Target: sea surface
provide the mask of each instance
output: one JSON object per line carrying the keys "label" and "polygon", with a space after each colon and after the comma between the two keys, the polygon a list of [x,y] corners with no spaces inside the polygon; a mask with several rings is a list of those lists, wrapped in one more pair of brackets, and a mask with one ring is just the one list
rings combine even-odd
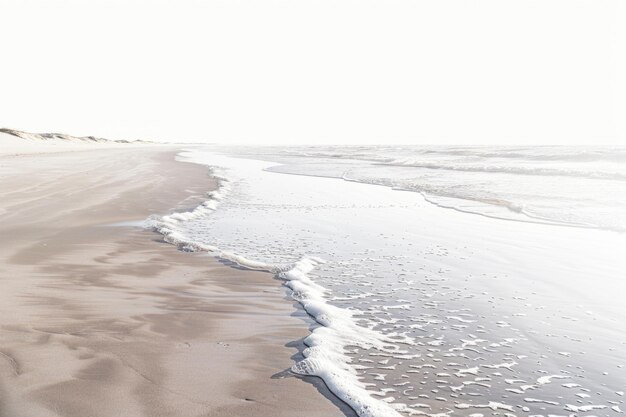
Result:
{"label": "sea surface", "polygon": [[293,364],[294,373],[321,377],[331,390],[361,416],[463,416],[500,415],[539,416],[617,416],[623,413],[626,378],[626,148],[539,147],[523,148],[475,147],[208,147],[181,152],[180,159],[207,165],[221,184],[197,209],[156,219],[154,225],[168,241],[188,250],[205,250],[234,265],[271,271],[284,281],[289,294],[312,318],[303,358]]}

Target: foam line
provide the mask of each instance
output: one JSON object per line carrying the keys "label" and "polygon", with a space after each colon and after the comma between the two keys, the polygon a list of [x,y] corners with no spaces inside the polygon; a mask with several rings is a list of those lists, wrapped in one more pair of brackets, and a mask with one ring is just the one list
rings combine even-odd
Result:
{"label": "foam line", "polygon": [[180,227],[182,223],[208,216],[218,208],[219,204],[232,189],[229,180],[216,169],[211,169],[218,182],[217,190],[209,193],[209,199],[191,211],[175,213],[160,217],[151,217],[145,224],[163,235],[164,241],[178,246],[182,250],[208,252],[220,259],[227,260],[249,269],[268,271],[277,275],[291,291],[291,296],[319,324],[304,341],[307,348],[303,351],[304,359],[294,364],[291,369],[295,374],[320,377],[334,394],[350,406],[362,417],[397,417],[401,416],[392,405],[371,396],[364,383],[360,381],[356,369],[351,366],[351,359],[347,353],[347,346],[371,349],[393,354],[407,353],[399,348],[399,344],[411,344],[413,340],[404,335],[390,334],[386,335],[376,330],[359,325],[355,318],[359,311],[340,308],[329,303],[327,299],[329,291],[312,280],[310,273],[319,265],[325,263],[322,259],[315,257],[304,257],[291,264],[272,264],[253,260],[232,252],[224,251],[217,247],[193,241],[185,236]]}

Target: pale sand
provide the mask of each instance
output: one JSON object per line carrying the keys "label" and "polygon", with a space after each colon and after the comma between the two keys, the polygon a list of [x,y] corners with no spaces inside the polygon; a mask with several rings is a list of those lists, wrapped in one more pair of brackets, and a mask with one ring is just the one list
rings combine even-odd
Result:
{"label": "pale sand", "polygon": [[221,265],[206,254],[181,252],[160,240],[156,233],[117,222],[142,221],[150,215],[167,213],[171,208],[192,208],[213,185],[205,167],[174,161],[174,148],[149,147],[0,157],[0,412],[0,416],[14,417],[267,416],[340,416],[351,411],[335,402],[321,383],[302,380],[286,372],[302,344],[289,342],[306,337],[311,320],[295,309],[277,280],[267,273],[244,271]]}

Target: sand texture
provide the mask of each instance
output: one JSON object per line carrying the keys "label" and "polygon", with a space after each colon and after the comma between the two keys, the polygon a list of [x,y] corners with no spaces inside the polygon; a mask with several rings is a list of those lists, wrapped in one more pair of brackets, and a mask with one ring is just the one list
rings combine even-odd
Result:
{"label": "sand texture", "polygon": [[294,308],[280,283],[267,273],[245,271],[220,264],[206,254],[182,252],[160,240],[160,235],[133,225],[152,215],[195,206],[213,185],[205,167],[174,161],[175,148],[145,146],[140,148],[0,156],[0,373],[0,416],[12,417],[269,416],[338,416],[347,412],[327,398],[324,386],[299,379],[287,372],[302,345],[298,341],[308,334],[310,319]]}

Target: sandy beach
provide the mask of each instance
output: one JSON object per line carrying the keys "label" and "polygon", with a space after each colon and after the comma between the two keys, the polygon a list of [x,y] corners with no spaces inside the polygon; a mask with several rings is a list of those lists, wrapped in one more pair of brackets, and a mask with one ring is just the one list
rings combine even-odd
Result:
{"label": "sandy beach", "polygon": [[0,0],[2,52],[0,114],[0,417],[626,417],[626,2],[577,0],[327,1],[154,1]]}
{"label": "sandy beach", "polygon": [[286,298],[284,287],[268,273],[246,271],[223,265],[206,254],[182,252],[161,240],[161,236],[140,226],[147,217],[195,207],[213,186],[206,167],[175,161],[176,147],[147,146],[0,156],[0,280],[0,416],[12,417],[213,416],[339,416],[348,411],[326,398],[327,391],[321,383],[302,380],[287,371],[303,344],[290,342],[306,337],[311,320]]}
{"label": "sandy beach", "polygon": [[[54,134],[0,134],[0,379],[0,417],[86,417],[329,416],[394,417],[418,415],[566,415],[598,411],[621,414],[624,402],[623,255],[622,216],[595,216],[596,212],[619,213],[619,203],[600,205],[594,200],[568,205],[570,195],[546,204],[543,196],[567,191],[570,183],[603,193],[620,194],[622,169],[605,162],[572,166],[587,150],[534,148],[524,151],[505,149],[403,149],[430,167],[372,162],[396,149],[361,147],[361,160],[354,159],[352,149],[193,146],[104,141]],[[413,192],[405,181],[424,176],[423,184],[452,184],[456,198]],[[479,196],[487,190],[526,208],[518,212],[466,198],[464,192]],[[543,186],[531,186],[537,195],[508,193],[521,175],[540,178]],[[550,167],[527,173],[536,159],[554,161]],[[509,157],[508,166],[493,164],[493,153]],[[613,159],[615,154],[596,149],[596,158]],[[432,159],[444,167],[431,176]],[[459,152],[471,152],[464,166]]]}

